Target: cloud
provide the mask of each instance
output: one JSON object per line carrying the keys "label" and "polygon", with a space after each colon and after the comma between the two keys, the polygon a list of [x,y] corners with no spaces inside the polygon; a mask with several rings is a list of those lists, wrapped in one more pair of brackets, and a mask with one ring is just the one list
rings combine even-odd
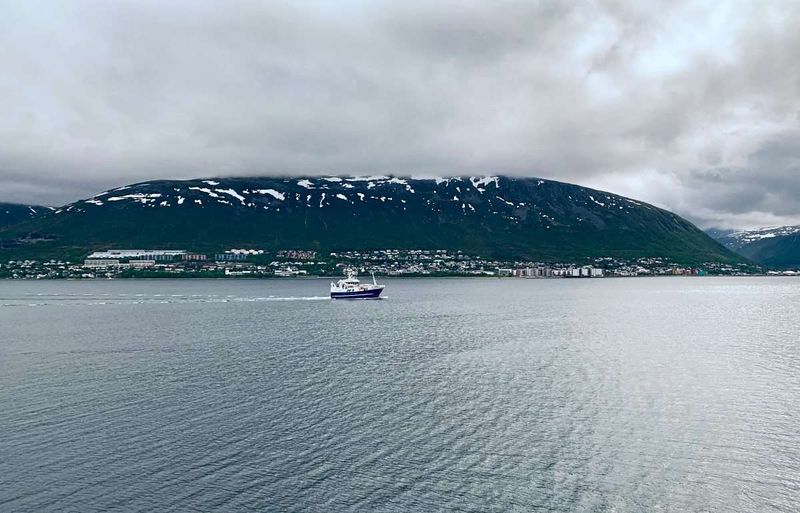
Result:
{"label": "cloud", "polygon": [[702,225],[737,226],[800,220],[796,156],[800,148],[798,104],[800,89],[800,5],[794,2],[665,2],[646,5],[638,2],[417,1],[375,2],[139,1],[5,1],[0,26],[0,200],[60,203],[132,181],[219,175],[356,173],[437,174],[501,173],[538,176],[576,182],[637,197],[675,210]]}

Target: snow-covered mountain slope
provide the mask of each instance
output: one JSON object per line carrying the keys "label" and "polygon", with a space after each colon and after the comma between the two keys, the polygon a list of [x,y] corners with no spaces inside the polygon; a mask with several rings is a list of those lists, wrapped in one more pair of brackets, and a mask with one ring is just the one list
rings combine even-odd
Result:
{"label": "snow-covered mountain slope", "polygon": [[600,191],[549,180],[492,176],[442,178],[356,177],[276,177],[220,178],[179,181],[154,181],[117,188],[57,209],[54,213],[16,228],[5,236],[19,235],[24,228],[56,239],[58,245],[74,247],[153,246],[210,249],[251,246],[266,249],[304,248],[324,250],[401,248],[457,249],[486,256],[550,259],[580,258],[594,256],[661,256],[690,261],[733,260],[737,258],[684,219],[646,203]]}
{"label": "snow-covered mountain slope", "polygon": [[[95,207],[110,206],[176,207],[181,208],[226,207],[280,211],[280,209],[319,209],[348,205],[353,209],[384,204],[393,205],[401,210],[422,207],[432,212],[450,211],[467,215],[494,215],[516,222],[528,218],[531,213],[537,215],[539,223],[557,225],[556,217],[563,217],[544,204],[538,205],[520,200],[529,198],[519,196],[523,189],[513,190],[500,186],[501,177],[492,176],[484,177],[414,179],[383,176],[361,177],[330,177],[290,179],[258,178],[241,179],[237,178],[176,182],[152,182],[120,187],[56,210],[57,215],[63,212],[91,212]],[[609,211],[628,211],[640,208],[655,208],[632,200],[602,192],[586,189],[587,193],[583,194],[576,190],[575,197],[567,195],[575,207],[588,209],[587,214],[599,208]],[[548,183],[544,180],[505,179],[504,183],[540,187]],[[578,216],[560,221],[571,225],[573,221],[595,223],[599,220],[588,214],[584,220]]]}
{"label": "snow-covered mountain slope", "polygon": [[771,227],[744,231],[708,232],[717,240],[729,248],[748,258],[764,265],[779,267],[795,267],[800,266],[800,225],[789,226]]}
{"label": "snow-covered mountain slope", "polygon": [[739,231],[735,231],[722,235],[717,239],[733,249],[737,249],[759,241],[800,233],[800,225],[791,226],[769,227],[751,230]]}

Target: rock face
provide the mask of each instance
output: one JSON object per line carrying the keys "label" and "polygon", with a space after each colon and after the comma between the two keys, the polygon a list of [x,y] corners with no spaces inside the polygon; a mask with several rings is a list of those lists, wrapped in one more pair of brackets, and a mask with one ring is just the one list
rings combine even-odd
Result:
{"label": "rock face", "polygon": [[372,177],[260,177],[148,182],[117,188],[60,208],[51,213],[0,231],[0,240],[32,234],[52,241],[38,244],[40,249],[157,247],[212,251],[232,247],[249,247],[270,250],[297,248],[325,251],[369,249],[450,249],[487,257],[566,261],[589,257],[609,256],[627,258],[663,256],[684,263],[742,260],[681,217],[645,203],[580,186],[540,179],[491,176],[417,179],[380,176]]}
{"label": "rock face", "polygon": [[794,226],[784,226],[742,231],[714,231],[711,235],[730,249],[760,264],[777,268],[800,267],[800,225]]}

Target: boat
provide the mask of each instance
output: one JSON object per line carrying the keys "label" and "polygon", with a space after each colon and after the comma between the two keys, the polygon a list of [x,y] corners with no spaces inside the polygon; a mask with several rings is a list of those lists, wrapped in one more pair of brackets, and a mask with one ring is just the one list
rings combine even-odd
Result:
{"label": "boat", "polygon": [[356,277],[356,273],[352,270],[347,272],[347,277],[335,283],[331,282],[330,295],[331,299],[379,299],[380,295],[386,286],[378,285],[373,274],[373,283],[361,283]]}

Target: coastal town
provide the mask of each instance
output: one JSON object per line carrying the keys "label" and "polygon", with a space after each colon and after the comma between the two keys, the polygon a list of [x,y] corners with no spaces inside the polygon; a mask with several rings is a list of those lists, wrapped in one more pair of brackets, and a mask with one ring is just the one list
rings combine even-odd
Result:
{"label": "coastal town", "polygon": [[[765,274],[762,270],[743,264],[735,265],[709,262],[700,267],[689,267],[661,258],[641,258],[630,261],[611,257],[602,257],[576,262],[548,262],[492,260],[451,250],[391,249],[321,253],[313,250],[286,249],[277,251],[249,248],[231,249],[210,253],[202,253],[183,250],[141,249],[96,251],[77,262],[62,260],[11,260],[0,264],[0,278],[25,279],[166,278],[282,278],[312,276],[341,276],[347,268],[361,273],[395,277],[462,276],[540,279],[593,279],[611,277],[737,275]],[[800,275],[800,272],[789,270],[771,274]]]}

